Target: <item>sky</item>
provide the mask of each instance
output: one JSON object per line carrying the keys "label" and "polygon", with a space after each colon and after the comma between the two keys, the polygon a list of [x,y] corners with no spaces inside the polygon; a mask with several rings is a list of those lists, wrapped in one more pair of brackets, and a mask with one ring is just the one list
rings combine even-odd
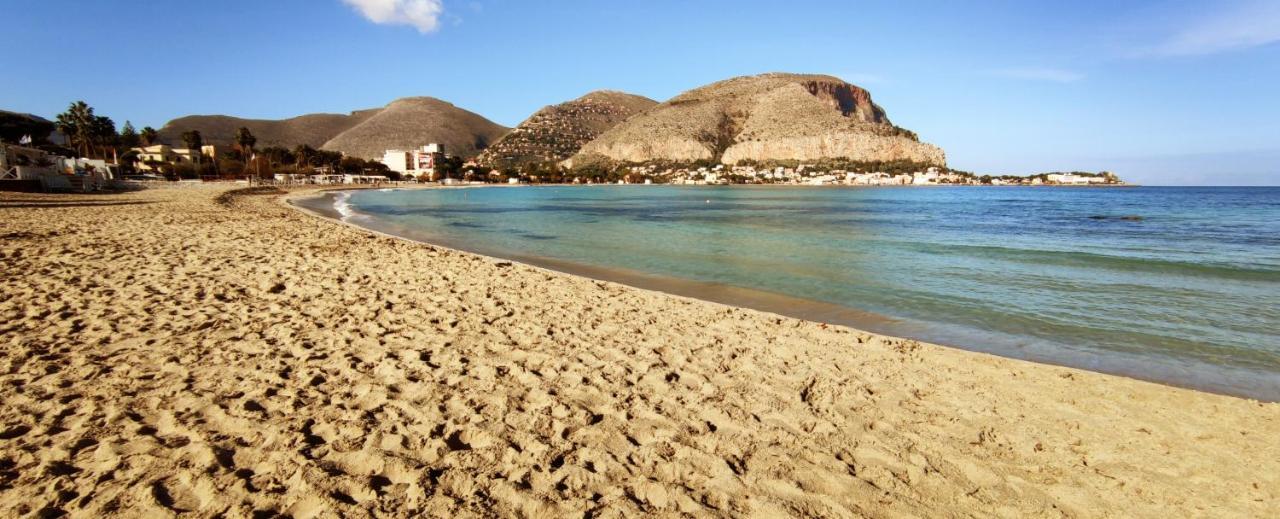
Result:
{"label": "sky", "polygon": [[219,114],[268,119],[379,107],[399,97],[426,95],[442,99],[511,127],[543,106],[569,100],[596,89],[616,89],[664,100],[685,90],[730,77],[776,71],[832,74],[868,89],[893,121],[946,150],[950,167],[982,173],[1021,174],[1059,170],[1114,170],[1127,180],[1150,185],[1280,185],[1280,0],[1027,2],[1023,1],[845,1],[371,0],[297,0],[190,2],[150,0],[0,0],[0,108],[52,118],[74,100],[84,100],[117,123],[156,127],[185,114]]}

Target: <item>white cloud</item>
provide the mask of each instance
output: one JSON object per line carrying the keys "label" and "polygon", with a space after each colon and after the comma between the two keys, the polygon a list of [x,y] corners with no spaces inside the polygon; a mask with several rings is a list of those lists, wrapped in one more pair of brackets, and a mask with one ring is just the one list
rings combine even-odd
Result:
{"label": "white cloud", "polygon": [[1027,67],[1025,68],[1012,68],[1000,69],[989,71],[989,73],[995,76],[1021,80],[1044,81],[1066,83],[1078,81],[1085,78],[1084,74],[1069,70],[1055,68],[1033,67]]}
{"label": "white cloud", "polygon": [[1198,17],[1196,21],[1174,34],[1162,43],[1138,53],[1145,56],[1193,56],[1240,50],[1280,42],[1280,3],[1273,0],[1255,0],[1236,4],[1227,9],[1205,16]]}
{"label": "white cloud", "polygon": [[423,34],[435,31],[439,27],[440,17],[444,10],[442,0],[341,0],[360,12],[364,17],[377,24],[398,25],[409,25],[414,27]]}

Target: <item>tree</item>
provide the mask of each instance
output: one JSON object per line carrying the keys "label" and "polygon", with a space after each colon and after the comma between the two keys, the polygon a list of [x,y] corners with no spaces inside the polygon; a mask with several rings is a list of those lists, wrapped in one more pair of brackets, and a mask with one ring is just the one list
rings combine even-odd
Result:
{"label": "tree", "polygon": [[58,115],[55,123],[56,129],[64,135],[72,146],[83,157],[87,157],[97,121],[93,108],[83,101],[76,101],[70,105],[66,111]]}
{"label": "tree", "polygon": [[116,131],[114,121],[108,117],[102,116],[96,116],[93,120],[91,127],[90,143],[98,145],[101,149],[103,158],[106,158],[106,149],[115,147],[118,142],[119,137]]}
{"label": "tree", "polygon": [[236,144],[244,160],[251,161],[253,157],[253,150],[257,140],[247,127],[240,127],[236,132],[234,138]]}
{"label": "tree", "polygon": [[461,157],[453,156],[449,156],[435,165],[436,173],[436,178],[450,178],[461,171],[464,161]]}
{"label": "tree", "polygon": [[365,162],[363,159],[356,157],[348,156],[340,159],[338,170],[344,173],[353,174],[358,174],[362,173],[365,167]]}
{"label": "tree", "polygon": [[279,166],[293,164],[295,160],[294,153],[284,147],[272,146],[261,149],[259,154],[265,157],[273,168]]}
{"label": "tree", "polygon": [[142,141],[145,146],[150,146],[156,144],[158,141],[158,131],[148,125],[141,131],[140,136]]}
{"label": "tree", "polygon": [[293,151],[295,162],[295,170],[299,168],[308,167],[312,165],[310,161],[316,151],[308,145],[302,144],[295,147]]}
{"label": "tree", "polygon": [[193,152],[196,162],[200,161],[201,148],[203,147],[203,142],[201,134],[198,130],[188,130],[190,131],[183,132],[181,136],[187,148]]}
{"label": "tree", "polygon": [[120,132],[120,143],[123,148],[130,149],[138,147],[141,141],[141,139],[134,127],[130,121],[126,121]]}
{"label": "tree", "polygon": [[251,132],[247,127],[241,127],[235,132],[234,140],[241,153],[248,159],[250,154],[252,154],[257,141],[256,137]]}
{"label": "tree", "polygon": [[309,153],[309,164],[316,167],[327,167],[334,170],[338,169],[343,158],[342,153],[328,150],[316,150],[312,149]]}

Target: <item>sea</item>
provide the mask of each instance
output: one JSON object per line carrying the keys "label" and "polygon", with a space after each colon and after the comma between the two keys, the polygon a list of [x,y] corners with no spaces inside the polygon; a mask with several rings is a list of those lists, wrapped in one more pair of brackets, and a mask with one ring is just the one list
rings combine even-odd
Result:
{"label": "sea", "polygon": [[1174,187],[975,187],[596,186],[499,187],[353,191],[333,195],[325,202],[349,223],[422,241],[632,285],[1003,356],[1079,368],[1268,401],[1280,401],[1280,188]]}

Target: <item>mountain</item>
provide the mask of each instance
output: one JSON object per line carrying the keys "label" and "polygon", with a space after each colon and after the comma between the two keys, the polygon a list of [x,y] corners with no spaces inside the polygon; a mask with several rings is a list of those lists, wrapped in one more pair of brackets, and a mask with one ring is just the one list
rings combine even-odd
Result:
{"label": "mountain", "polygon": [[8,143],[17,143],[25,136],[31,136],[34,144],[41,144],[49,141],[55,129],[54,123],[41,117],[30,114],[0,110],[0,141]]}
{"label": "mountain", "polygon": [[256,146],[260,148],[274,146],[290,148],[302,144],[318,147],[343,132],[361,123],[378,113],[380,109],[355,111],[349,114],[310,114],[283,120],[246,119],[222,115],[193,115],[171,120],[158,131],[161,142],[175,146],[183,146],[182,134],[187,131],[198,130],[204,143],[228,146],[233,144],[235,132],[241,127],[247,127],[257,139]]}
{"label": "mountain", "polygon": [[364,121],[327,141],[322,147],[367,159],[381,159],[386,149],[410,149],[430,143],[442,143],[448,154],[471,158],[507,133],[509,129],[469,111],[464,110],[444,101],[428,97],[413,97],[396,100]]}
{"label": "mountain", "polygon": [[616,91],[601,90],[593,92],[571,101],[545,107],[532,115],[478,156],[476,160],[481,165],[506,168],[528,163],[545,162],[560,162],[577,153],[581,147],[609,129],[635,115],[657,105],[656,101],[644,97]]}
{"label": "mountain", "polygon": [[688,162],[707,160],[733,164],[743,161],[845,159],[864,161],[908,160],[945,166],[944,150],[918,140],[914,133],[892,125],[883,109],[873,102],[868,91],[832,76],[773,73],[729,79],[691,90],[616,125],[586,145],[565,164],[575,166],[604,162],[637,162],[655,161]]}

